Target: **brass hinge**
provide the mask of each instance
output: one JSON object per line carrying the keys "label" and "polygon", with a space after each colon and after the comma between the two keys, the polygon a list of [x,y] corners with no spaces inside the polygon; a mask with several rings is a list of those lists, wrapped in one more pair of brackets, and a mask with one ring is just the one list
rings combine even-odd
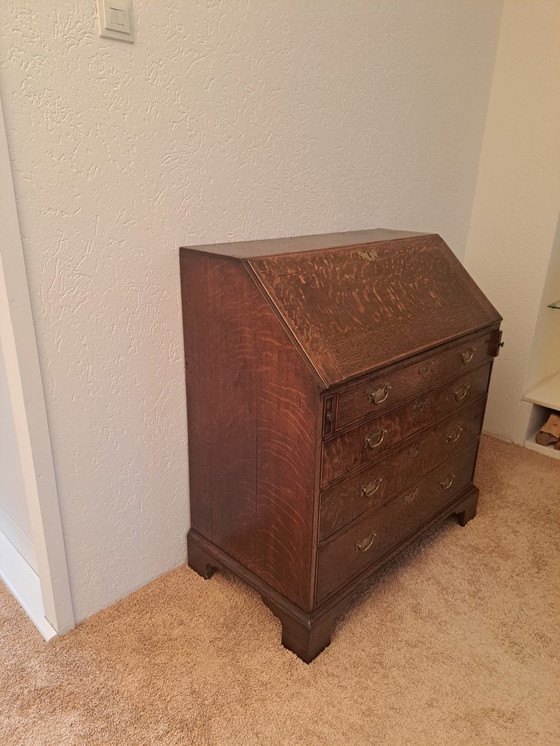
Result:
{"label": "brass hinge", "polygon": [[502,331],[499,329],[497,329],[492,332],[489,342],[489,346],[488,353],[490,356],[497,357],[499,353],[500,348],[504,346],[504,342],[500,340],[502,340]]}

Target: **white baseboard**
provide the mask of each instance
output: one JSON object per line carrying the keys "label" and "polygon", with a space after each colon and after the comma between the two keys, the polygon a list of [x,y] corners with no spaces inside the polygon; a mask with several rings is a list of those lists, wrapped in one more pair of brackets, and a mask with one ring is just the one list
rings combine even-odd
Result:
{"label": "white baseboard", "polygon": [[57,635],[56,631],[45,618],[42,595],[39,578],[37,574],[18,552],[4,534],[0,532],[0,578],[16,598],[29,618],[34,624],[43,637],[47,641]]}
{"label": "white baseboard", "polygon": [[33,544],[31,540],[12,519],[8,513],[0,506],[0,531],[19,553],[37,574],[38,570]]}

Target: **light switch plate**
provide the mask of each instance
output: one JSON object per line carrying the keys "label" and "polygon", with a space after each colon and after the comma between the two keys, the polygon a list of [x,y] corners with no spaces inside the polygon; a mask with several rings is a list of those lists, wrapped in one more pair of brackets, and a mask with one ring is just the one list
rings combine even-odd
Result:
{"label": "light switch plate", "polygon": [[134,35],[132,19],[132,4],[131,0],[97,0],[99,32],[99,36],[130,42],[134,42]]}

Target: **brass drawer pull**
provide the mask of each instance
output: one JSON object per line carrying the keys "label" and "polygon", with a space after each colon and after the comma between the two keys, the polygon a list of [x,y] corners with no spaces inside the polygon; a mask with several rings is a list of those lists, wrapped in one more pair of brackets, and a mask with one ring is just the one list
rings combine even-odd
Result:
{"label": "brass drawer pull", "polygon": [[429,397],[423,400],[419,400],[414,403],[412,408],[415,415],[416,414],[421,414],[427,407],[429,403]]}
{"label": "brass drawer pull", "polygon": [[471,362],[474,356],[476,349],[475,347],[469,347],[461,353],[460,357],[462,364],[466,365]]}
{"label": "brass drawer pull", "polygon": [[391,384],[385,384],[377,388],[369,390],[367,394],[368,399],[371,404],[379,405],[384,402],[387,398],[391,389]]}
{"label": "brass drawer pull", "polygon": [[371,498],[379,489],[383,480],[382,477],[378,476],[368,484],[361,486],[361,495],[367,498]]}
{"label": "brass drawer pull", "polygon": [[458,427],[447,435],[446,441],[449,443],[453,443],[457,442],[461,435],[463,431],[463,427],[462,426],[458,426]]}
{"label": "brass drawer pull", "polygon": [[451,473],[445,479],[440,482],[440,486],[445,490],[446,490],[450,489],[454,482],[455,478],[455,474]]}
{"label": "brass drawer pull", "polygon": [[420,439],[412,444],[408,449],[408,454],[410,458],[414,458],[418,455],[424,444],[424,439]]}
{"label": "brass drawer pull", "polygon": [[420,376],[425,379],[429,376],[432,370],[434,363],[434,361],[429,361],[425,363],[421,365],[420,364],[418,371]]}
{"label": "brass drawer pull", "polygon": [[419,493],[419,489],[420,488],[416,487],[410,491],[403,496],[403,501],[406,505],[411,503],[418,497]]}
{"label": "brass drawer pull", "polygon": [[376,534],[373,530],[369,535],[362,540],[358,540],[355,545],[356,550],[363,552],[368,551],[373,545]]}
{"label": "brass drawer pull", "polygon": [[365,442],[364,447],[374,449],[380,446],[384,439],[387,429],[383,427],[374,433],[365,436]]}
{"label": "brass drawer pull", "polygon": [[463,384],[457,388],[453,392],[454,398],[458,401],[462,400],[466,397],[470,390],[470,384]]}

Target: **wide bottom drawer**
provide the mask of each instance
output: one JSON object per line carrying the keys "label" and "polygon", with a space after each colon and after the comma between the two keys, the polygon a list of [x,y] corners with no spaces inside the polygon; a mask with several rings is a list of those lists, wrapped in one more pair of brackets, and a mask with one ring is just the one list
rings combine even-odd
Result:
{"label": "wide bottom drawer", "polygon": [[477,442],[453,459],[435,468],[421,479],[415,486],[407,488],[354,525],[349,530],[326,544],[318,553],[317,588],[317,602],[321,601],[340,586],[378,560],[395,546],[409,537],[471,483],[478,446]]}

